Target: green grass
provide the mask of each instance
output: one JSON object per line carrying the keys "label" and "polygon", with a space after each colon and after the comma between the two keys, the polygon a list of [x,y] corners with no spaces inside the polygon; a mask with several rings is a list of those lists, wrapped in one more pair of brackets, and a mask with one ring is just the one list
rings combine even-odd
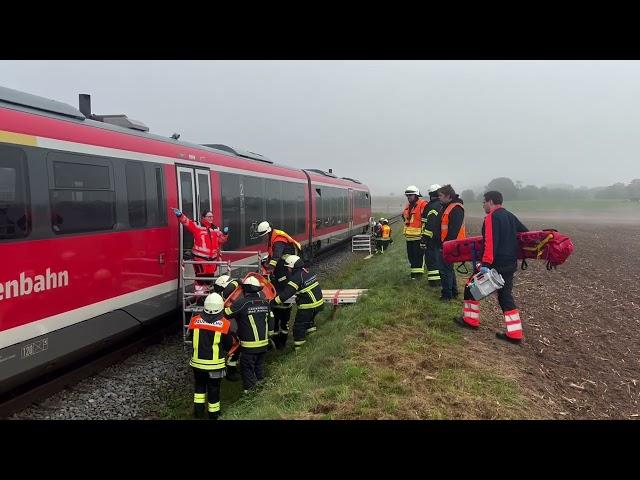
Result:
{"label": "green grass", "polygon": [[[443,304],[438,301],[439,289],[427,289],[426,280],[410,281],[405,243],[396,224],[393,244],[385,254],[347,264],[339,274],[321,282],[322,288],[367,288],[370,292],[355,305],[338,307],[333,313],[329,306],[317,318],[318,331],[309,337],[303,349],[297,352],[289,350],[269,353],[267,359],[267,378],[258,390],[241,397],[239,383],[222,382],[222,419],[454,418],[526,418],[526,403],[519,394],[517,384],[490,369],[491,359],[481,362],[473,361],[461,345],[461,332],[450,320],[460,309],[460,304]],[[188,385],[169,398],[158,416],[175,419],[190,418],[192,386]]]}

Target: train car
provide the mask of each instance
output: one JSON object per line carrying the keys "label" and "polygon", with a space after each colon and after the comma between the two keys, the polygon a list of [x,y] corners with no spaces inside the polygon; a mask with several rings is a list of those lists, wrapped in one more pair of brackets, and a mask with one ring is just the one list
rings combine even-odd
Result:
{"label": "train car", "polygon": [[[283,228],[302,243],[308,256],[335,242],[366,230],[371,211],[368,187],[355,180],[338,178],[330,172],[298,169],[277,165],[260,155],[217,144],[198,145],[150,134],[146,126],[123,115],[96,115],[91,112],[89,97],[81,95],[79,107],[0,87],[0,336],[0,395],[42,374],[57,369],[152,325],[157,319],[176,310],[180,304],[179,271],[182,252],[191,249],[193,238],[183,231],[169,207],[177,206],[191,218],[199,219],[202,210],[212,208],[217,226],[230,226],[230,238],[224,249],[238,251],[265,250],[264,239],[252,238],[252,231],[260,221],[267,219],[277,228]],[[251,254],[236,254],[231,260],[242,264]]]}

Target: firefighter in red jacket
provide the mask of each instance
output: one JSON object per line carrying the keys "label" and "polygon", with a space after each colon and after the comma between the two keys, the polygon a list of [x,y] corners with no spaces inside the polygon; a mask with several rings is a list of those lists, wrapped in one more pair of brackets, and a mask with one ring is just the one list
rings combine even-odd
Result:
{"label": "firefighter in red jacket", "polygon": [[[192,248],[192,253],[196,262],[215,261],[220,259],[220,249],[228,239],[229,227],[224,227],[222,231],[213,224],[213,213],[209,210],[204,211],[199,225],[189,218],[178,209],[173,208],[174,213],[180,222],[186,229],[190,231],[194,238],[194,244]],[[213,277],[217,269],[217,264],[196,264],[194,266],[194,270],[196,277]],[[200,281],[195,284],[196,293],[205,293],[209,290],[207,286],[209,282]]]}
{"label": "firefighter in red jacket", "polygon": [[[490,191],[484,194],[483,210],[487,213],[482,227],[483,245],[483,254],[481,262],[475,267],[483,273],[488,273],[491,268],[495,268],[502,276],[504,280],[504,285],[498,292],[498,301],[503,312],[507,333],[497,332],[495,337],[514,343],[521,343],[523,336],[520,314],[512,296],[513,278],[517,268],[517,259],[519,246],[516,233],[529,231],[513,214],[502,207],[503,200],[502,193],[495,191]],[[477,329],[480,323],[479,313],[480,309],[479,301],[475,301],[467,284],[464,291],[464,297],[463,316],[455,319],[456,323],[466,328]]]}
{"label": "firefighter in red jacket", "polygon": [[424,231],[424,226],[427,220],[427,201],[419,198],[421,195],[419,190],[415,185],[411,185],[406,188],[404,193],[407,197],[408,204],[406,205],[402,215],[404,222],[404,226],[403,233],[406,239],[407,254],[410,265],[410,276],[413,281],[424,274],[425,258],[425,251],[421,246],[421,242]]}
{"label": "firefighter in red jacket", "polygon": [[[452,186],[448,184],[440,188],[439,193],[439,198],[443,208],[440,218],[440,226],[441,246],[446,241],[460,239],[464,239],[466,235],[464,221],[464,211],[463,200],[459,198]],[[441,295],[440,300],[447,301],[458,297],[458,290],[454,268],[453,264],[446,263],[442,260],[440,273],[441,277]]]}
{"label": "firefighter in red jacket", "polygon": [[[272,229],[270,225],[267,221],[263,221],[258,226],[256,230],[259,237],[267,236],[267,248],[268,256],[265,260],[265,267],[270,273],[271,280],[278,294],[282,292],[287,283],[287,270],[285,266],[286,259],[291,255],[300,255],[302,245],[282,230]],[[285,348],[288,336],[288,326],[292,309],[292,304],[272,304],[272,310],[275,319],[274,334],[275,345],[277,349],[281,349]]]}

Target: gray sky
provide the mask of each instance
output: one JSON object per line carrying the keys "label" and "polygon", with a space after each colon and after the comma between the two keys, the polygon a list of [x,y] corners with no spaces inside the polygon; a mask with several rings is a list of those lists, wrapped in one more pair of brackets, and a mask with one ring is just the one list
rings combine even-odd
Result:
{"label": "gray sky", "polygon": [[459,191],[468,186],[479,189],[495,176],[507,176],[531,184],[568,183],[590,186],[605,185],[640,177],[637,158],[640,151],[640,62],[636,61],[0,61],[0,85],[76,105],[79,93],[91,93],[94,114],[126,114],[147,124],[153,133],[169,136],[177,131],[184,140],[200,143],[221,143],[258,152],[281,164],[304,168],[334,169],[335,174],[358,178],[370,186],[374,194],[402,194],[407,184],[416,184],[422,189],[433,183],[451,183]]}

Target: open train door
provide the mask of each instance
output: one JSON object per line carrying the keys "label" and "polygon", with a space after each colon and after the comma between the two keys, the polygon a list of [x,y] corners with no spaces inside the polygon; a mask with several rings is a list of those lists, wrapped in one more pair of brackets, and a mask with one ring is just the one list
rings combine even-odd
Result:
{"label": "open train door", "polygon": [[[212,209],[211,198],[211,192],[210,173],[208,169],[198,168],[183,166],[176,166],[177,171],[179,202],[178,208],[192,220],[198,221],[204,211]],[[181,225],[179,226],[180,244],[180,253],[184,256],[186,251],[188,256],[193,246],[193,236]],[[183,276],[194,277],[193,267],[188,264]],[[188,281],[187,285],[193,281]]]}
{"label": "open train door", "polygon": [[353,236],[353,230],[354,208],[354,198],[353,189],[349,188],[348,191],[348,208],[347,208],[349,231],[349,236]]}

